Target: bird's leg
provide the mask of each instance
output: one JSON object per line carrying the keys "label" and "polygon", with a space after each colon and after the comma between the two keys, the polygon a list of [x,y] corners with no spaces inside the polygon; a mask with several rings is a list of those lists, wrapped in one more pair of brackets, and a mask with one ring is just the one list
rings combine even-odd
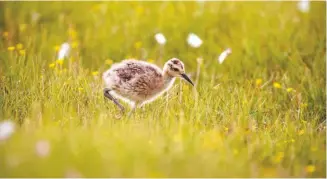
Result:
{"label": "bird's leg", "polygon": [[135,112],[138,104],[136,101],[132,106],[132,108],[130,112],[128,114],[129,117]]}
{"label": "bird's leg", "polygon": [[145,107],[144,103],[141,103],[137,106],[142,109],[142,112],[145,112]]}
{"label": "bird's leg", "polygon": [[104,91],[104,96],[111,100],[119,107],[122,112],[124,112],[124,107],[118,102],[116,98],[115,98],[109,93],[111,90],[112,89],[104,88],[103,93]]}
{"label": "bird's leg", "polygon": [[[145,115],[146,114],[145,110],[146,112],[145,107],[145,105],[143,104],[142,103],[140,107],[142,110],[142,115]],[[142,117],[143,119],[143,116]]]}

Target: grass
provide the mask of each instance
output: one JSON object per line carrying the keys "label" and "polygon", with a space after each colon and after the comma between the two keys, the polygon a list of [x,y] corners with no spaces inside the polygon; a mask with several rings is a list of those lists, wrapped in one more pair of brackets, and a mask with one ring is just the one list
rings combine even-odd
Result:
{"label": "grass", "polygon": [[[17,124],[15,132],[9,139],[0,141],[0,177],[65,177],[69,176],[90,177],[322,177],[326,177],[326,64],[326,2],[312,2],[308,14],[298,11],[296,2],[228,2],[192,2],[0,2],[0,32],[2,36],[0,43],[0,120],[11,120]],[[101,73],[117,62],[129,57],[150,61],[161,66],[171,57],[179,57],[185,64],[186,70],[197,83],[196,90],[182,80],[177,80],[171,90],[153,103],[146,105],[144,111],[139,110],[130,118],[125,116],[118,120],[114,117],[120,113],[115,105],[103,97]],[[67,40],[73,47],[70,57],[64,60],[62,64],[56,62],[58,46]],[[186,39],[189,32],[196,33],[204,42],[200,48],[194,49],[188,46]],[[218,55],[229,46],[233,52],[222,65],[217,62]],[[167,44],[162,48],[154,41],[154,34],[161,32],[167,37]],[[198,56],[203,58],[203,64],[197,62]]]}

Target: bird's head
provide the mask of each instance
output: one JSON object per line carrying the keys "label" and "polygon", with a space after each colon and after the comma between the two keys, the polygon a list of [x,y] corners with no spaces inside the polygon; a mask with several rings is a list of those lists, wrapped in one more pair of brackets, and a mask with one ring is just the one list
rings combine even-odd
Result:
{"label": "bird's head", "polygon": [[190,83],[194,86],[193,82],[190,79],[185,73],[185,70],[183,62],[176,58],[173,58],[169,60],[165,63],[163,70],[164,72],[165,73],[170,76],[175,77],[181,77]]}

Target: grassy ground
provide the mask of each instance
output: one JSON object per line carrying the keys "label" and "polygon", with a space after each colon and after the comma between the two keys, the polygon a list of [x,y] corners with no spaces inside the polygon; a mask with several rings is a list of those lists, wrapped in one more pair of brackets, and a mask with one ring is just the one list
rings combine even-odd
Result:
{"label": "grassy ground", "polygon": [[[326,50],[326,2],[312,2],[310,12],[305,14],[298,11],[296,2],[278,2],[207,2],[203,4],[192,2],[0,2],[1,33],[0,50],[0,120],[12,120],[17,124],[15,132],[9,139],[0,141],[0,177],[65,177],[69,176],[92,177],[326,177],[326,85],[325,66]],[[113,64],[127,57],[133,57],[149,61],[162,66],[168,58],[177,57],[184,61],[186,70],[197,83],[196,89],[178,79],[168,94],[146,106],[144,111],[138,110],[132,118],[122,117],[119,121],[114,117],[119,114],[117,107],[103,97],[101,73]],[[58,46],[67,40],[73,47],[70,57],[61,64],[56,62]],[[189,32],[196,33],[203,41],[203,45],[196,50],[188,46],[186,39]],[[162,49],[153,38],[156,32],[161,32],[167,37],[167,43]],[[232,49],[232,53],[222,65],[217,62],[218,55],[228,47]],[[203,57],[203,64],[196,61],[197,57]]]}

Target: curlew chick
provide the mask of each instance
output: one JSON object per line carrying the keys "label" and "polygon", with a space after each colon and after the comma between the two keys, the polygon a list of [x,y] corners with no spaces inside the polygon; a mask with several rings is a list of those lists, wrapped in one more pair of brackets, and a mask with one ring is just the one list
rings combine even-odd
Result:
{"label": "curlew chick", "polygon": [[185,73],[185,70],[183,62],[176,58],[173,58],[166,62],[162,70],[158,67],[152,64],[143,61],[139,61],[131,59],[122,61],[121,63],[113,64],[110,69],[103,73],[103,79],[105,83],[104,96],[111,100],[124,112],[124,107],[120,104],[116,98],[123,100],[130,103],[132,107],[132,113],[136,107],[139,107],[146,103],[150,102],[154,100],[159,96],[172,87],[176,77],[181,77],[190,83],[194,86],[193,82],[190,79]]}

